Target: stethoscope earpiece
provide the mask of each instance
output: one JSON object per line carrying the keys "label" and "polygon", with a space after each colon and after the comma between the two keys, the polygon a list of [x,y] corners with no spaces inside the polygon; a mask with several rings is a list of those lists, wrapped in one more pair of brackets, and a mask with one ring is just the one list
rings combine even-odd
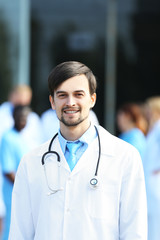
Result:
{"label": "stethoscope earpiece", "polygon": [[98,180],[96,176],[90,180],[90,186],[93,188],[97,188],[98,186]]}

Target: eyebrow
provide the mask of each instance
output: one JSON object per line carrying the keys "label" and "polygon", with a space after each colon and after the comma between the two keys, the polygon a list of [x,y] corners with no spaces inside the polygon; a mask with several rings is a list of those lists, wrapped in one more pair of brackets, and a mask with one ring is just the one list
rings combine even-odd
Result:
{"label": "eyebrow", "polygon": [[[62,90],[58,90],[57,92],[56,90],[56,94],[64,93],[68,93],[67,92]],[[80,92],[85,93],[85,91],[83,90],[76,90],[73,92],[77,93],[75,92],[79,93]]]}

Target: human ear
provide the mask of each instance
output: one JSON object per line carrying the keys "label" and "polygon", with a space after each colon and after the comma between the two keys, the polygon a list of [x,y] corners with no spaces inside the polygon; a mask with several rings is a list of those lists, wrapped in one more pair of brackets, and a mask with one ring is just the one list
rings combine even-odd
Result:
{"label": "human ear", "polygon": [[49,95],[49,99],[52,109],[55,110],[55,107],[54,100],[53,96]]}
{"label": "human ear", "polygon": [[91,108],[93,108],[96,102],[96,93],[93,93],[91,97]]}

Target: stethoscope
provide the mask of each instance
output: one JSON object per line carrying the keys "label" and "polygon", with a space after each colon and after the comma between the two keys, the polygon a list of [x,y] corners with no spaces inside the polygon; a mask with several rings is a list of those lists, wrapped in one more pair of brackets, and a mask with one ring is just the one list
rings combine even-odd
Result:
{"label": "stethoscope", "polygon": [[[48,151],[44,153],[42,157],[41,162],[44,167],[45,176],[47,183],[48,187],[50,191],[48,194],[49,195],[53,194],[59,191],[62,191],[63,189],[59,187],[60,188],[54,189],[51,187],[50,186],[48,180],[46,171],[45,162],[47,158],[50,154],[52,154],[56,155],[58,164],[58,169],[60,169],[60,167],[61,163],[60,165],[61,159],[60,161],[60,156],[56,151],[52,151],[51,148],[54,141],[58,134],[57,132],[51,140],[48,148]],[[90,180],[90,184],[91,188],[96,189],[98,186],[98,172],[100,160],[101,152],[101,146],[99,133],[97,127],[95,126],[96,131],[97,133],[98,141],[98,145],[99,149],[97,162],[96,167],[95,173],[93,178]]]}

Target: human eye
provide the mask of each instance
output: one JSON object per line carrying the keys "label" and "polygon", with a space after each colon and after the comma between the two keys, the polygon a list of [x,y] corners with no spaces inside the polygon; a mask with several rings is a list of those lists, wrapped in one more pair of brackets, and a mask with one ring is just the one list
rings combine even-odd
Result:
{"label": "human eye", "polygon": [[66,93],[62,92],[58,93],[57,92],[57,97],[60,98],[64,98],[68,95]]}
{"label": "human eye", "polygon": [[80,98],[84,96],[84,93],[82,92],[76,92],[75,95],[76,97]]}

